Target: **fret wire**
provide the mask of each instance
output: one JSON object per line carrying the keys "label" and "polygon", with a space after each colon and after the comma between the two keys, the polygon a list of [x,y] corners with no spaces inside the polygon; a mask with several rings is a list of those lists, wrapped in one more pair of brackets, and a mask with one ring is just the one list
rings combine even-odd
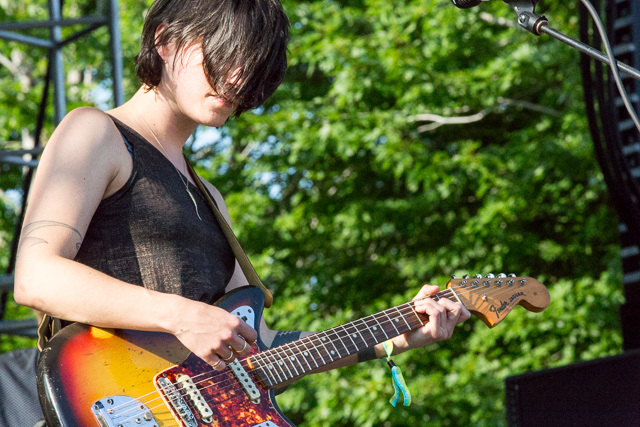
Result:
{"label": "fret wire", "polygon": [[[350,323],[356,331],[357,335],[359,335],[363,342],[364,342],[365,346],[365,348],[367,348],[367,344],[366,340],[365,340],[360,332],[359,328],[356,326],[356,322],[358,321],[354,321]],[[357,349],[357,346],[356,347]],[[358,350],[359,352],[359,349]]]}
{"label": "fret wire", "polygon": [[312,343],[315,347],[324,365],[328,363],[323,355],[323,349],[328,359],[329,355],[328,352],[322,341],[317,335],[318,334],[315,334],[311,337],[315,338],[316,342],[315,344],[312,339],[311,341]]}
{"label": "fret wire", "polygon": [[257,357],[258,353],[247,358],[247,365],[255,367],[252,370],[255,372],[259,379],[264,381],[264,376],[269,382],[266,387],[273,387],[276,383],[275,378],[272,379],[269,375],[268,371],[263,366],[259,361]]}
{"label": "fret wire", "polygon": [[342,328],[352,342],[354,346],[356,351],[359,351],[357,344],[356,344],[348,330],[347,331],[346,327],[349,324],[345,325],[342,325]]}
{"label": "fret wire", "polygon": [[400,314],[400,316],[404,321],[409,329],[410,330],[411,330],[411,326],[410,326],[402,312],[400,311],[398,307],[395,307],[396,311]]}
{"label": "fret wire", "polygon": [[301,375],[296,367],[296,363],[299,367],[303,374],[306,372],[299,360],[299,358],[296,353],[292,350],[292,354],[289,356],[289,360],[292,366],[296,372],[296,376],[300,376]]}
{"label": "fret wire", "polygon": [[[282,357],[280,353],[281,349],[281,347],[277,347],[271,350],[274,350],[274,358],[275,366],[276,368],[280,368],[285,379],[286,380],[293,378],[291,374],[291,372],[286,365],[282,360]],[[283,366],[289,371],[289,377],[287,377],[287,373],[284,371]]]}
{"label": "fret wire", "polygon": [[[277,368],[273,362],[267,362],[267,365],[264,367],[266,368],[270,371],[275,372],[275,375],[277,375],[279,382],[280,383],[284,382],[283,378],[280,375]],[[283,374],[284,376],[284,371]]]}
{"label": "fret wire", "polygon": [[365,338],[363,336],[360,332],[361,338],[362,336],[365,343],[367,349],[368,348],[378,343],[378,342],[375,336],[372,332],[369,326],[363,319],[360,319],[352,323],[361,322],[364,326],[363,331],[366,330],[372,338],[373,342],[372,344]]}
{"label": "fret wire", "polygon": [[[325,337],[327,338],[329,342],[333,347],[338,356],[339,359],[343,357],[344,356],[341,356],[335,344],[333,339],[329,336],[329,333],[336,333],[332,331],[334,331],[334,328],[333,328],[324,332]],[[349,354],[348,352],[347,355]]]}
{"label": "fret wire", "polygon": [[396,331],[396,336],[401,334],[402,333],[398,330],[393,321],[387,312],[389,310],[386,310],[381,313],[384,313],[389,320],[390,324],[393,326]]}
{"label": "fret wire", "polygon": [[[277,351],[273,353],[274,359],[271,365],[272,367],[276,372],[281,379],[281,383],[289,379],[286,373],[282,367],[281,360],[277,359],[278,354]],[[282,376],[279,376],[281,372]]]}
{"label": "fret wire", "polygon": [[422,320],[418,314],[415,309],[415,304],[409,304],[408,308],[410,308],[410,309],[413,313],[420,323],[422,325],[424,324]]}
{"label": "fret wire", "polygon": [[311,371],[312,369],[306,356],[305,353],[309,354],[308,351],[304,350],[301,351],[299,345],[298,346],[298,341],[303,341],[301,340],[296,340],[291,343],[294,345],[295,345],[298,351],[303,358],[306,363],[308,367],[308,370],[306,371]]}
{"label": "fret wire", "polygon": [[291,379],[295,377],[297,375],[293,375],[293,373],[289,368],[289,364],[287,359],[282,357],[282,355],[280,355],[280,361],[277,363],[281,366],[284,366],[289,374],[289,379]]}
{"label": "fret wire", "polygon": [[389,338],[388,333],[387,335],[386,331],[378,319],[376,314],[375,314],[371,316],[373,320],[375,320],[379,327],[382,332],[383,332],[387,341]]}
{"label": "fret wire", "polygon": [[[312,351],[313,350],[315,350],[319,355],[319,351],[313,346],[313,342],[308,338],[311,336],[308,336],[303,339],[302,340],[306,350],[309,355],[316,366],[316,368],[320,367],[320,365],[318,365],[317,358],[313,356]],[[311,344],[312,348],[310,350],[307,345],[307,341]]]}
{"label": "fret wire", "polygon": [[276,385],[276,381],[275,378],[273,378],[265,367],[260,367],[258,371],[258,375],[261,377],[262,375],[260,374],[264,374],[264,375],[269,381],[269,387],[274,386]]}
{"label": "fret wire", "polygon": [[[345,349],[347,353],[345,354],[349,355],[352,354],[349,349],[344,342],[342,338],[336,328],[332,328],[332,329],[336,329],[336,335]],[[344,326],[343,327],[344,329]]]}
{"label": "fret wire", "polygon": [[282,345],[286,359],[284,363],[288,365],[290,364],[296,372],[296,377],[300,376],[300,373],[296,367],[295,362],[297,362],[304,375],[304,367],[301,365],[296,356],[296,352],[291,348],[293,342],[289,342]]}
{"label": "fret wire", "polygon": [[410,330],[416,329],[422,326],[426,323],[421,319],[419,315],[415,310],[414,305],[409,305],[406,309],[408,313],[403,313],[406,319],[409,324]]}
{"label": "fret wire", "polygon": [[[286,344],[290,353],[290,357],[293,358],[292,363],[297,363],[299,367],[303,374],[307,372],[300,360],[301,357],[306,360],[303,355],[300,351],[298,346],[297,346],[297,339]],[[295,370],[295,365],[294,368]]]}
{"label": "fret wire", "polygon": [[374,327],[369,326],[372,331],[372,333],[376,342],[381,342],[388,339],[388,336],[380,324],[375,316],[371,316],[368,318],[367,317],[365,321],[368,325],[369,323],[368,319],[376,323],[372,326]]}
{"label": "fret wire", "polygon": [[319,341],[322,346],[327,354],[328,357],[329,355],[327,351],[326,352],[326,348],[324,345],[322,341],[317,335],[317,334],[318,333],[314,334],[309,337],[311,341],[311,342],[317,350],[318,354],[321,358],[324,365],[328,364],[327,363],[322,355],[322,352],[320,351],[320,347],[313,343],[313,338],[314,338]]}
{"label": "fret wire", "polygon": [[275,378],[272,378],[269,373],[265,368],[260,368],[260,370],[258,373],[258,375],[265,374],[263,375],[267,378],[269,383],[268,386],[269,387],[275,386],[276,384]]}

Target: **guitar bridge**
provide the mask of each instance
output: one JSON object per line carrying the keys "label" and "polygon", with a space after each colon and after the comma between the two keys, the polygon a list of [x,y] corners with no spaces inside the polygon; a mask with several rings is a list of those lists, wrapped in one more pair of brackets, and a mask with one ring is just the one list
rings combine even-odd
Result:
{"label": "guitar bridge", "polygon": [[198,422],[186,401],[176,387],[170,380],[163,376],[157,377],[157,385],[161,388],[163,397],[169,401],[175,412],[180,418],[186,427],[197,427]]}

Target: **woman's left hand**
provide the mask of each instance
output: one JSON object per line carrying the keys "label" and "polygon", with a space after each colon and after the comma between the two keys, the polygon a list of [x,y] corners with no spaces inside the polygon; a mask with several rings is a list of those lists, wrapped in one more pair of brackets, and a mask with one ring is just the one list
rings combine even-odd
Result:
{"label": "woman's left hand", "polygon": [[423,298],[431,295],[435,295],[439,290],[439,286],[424,285],[413,300],[415,301],[415,310],[419,313],[425,314],[429,316],[429,322],[420,328],[394,338],[394,346],[401,352],[411,349],[422,347],[432,343],[445,340],[451,337],[454,329],[456,325],[465,321],[470,317],[469,311],[459,302],[454,302],[446,298],[442,298],[437,301],[430,298]]}

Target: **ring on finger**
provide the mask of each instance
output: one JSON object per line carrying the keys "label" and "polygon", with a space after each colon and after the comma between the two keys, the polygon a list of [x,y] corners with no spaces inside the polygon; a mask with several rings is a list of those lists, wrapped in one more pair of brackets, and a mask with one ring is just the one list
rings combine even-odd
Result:
{"label": "ring on finger", "polygon": [[237,351],[238,353],[242,353],[247,347],[247,343],[245,339],[243,347],[241,350]]}
{"label": "ring on finger", "polygon": [[233,351],[232,350],[231,354],[229,354],[231,355],[226,358],[222,358],[223,361],[228,362],[232,360],[234,356]]}
{"label": "ring on finger", "polygon": [[222,362],[222,359],[219,359],[216,363],[211,366],[214,368],[214,369],[218,367]]}

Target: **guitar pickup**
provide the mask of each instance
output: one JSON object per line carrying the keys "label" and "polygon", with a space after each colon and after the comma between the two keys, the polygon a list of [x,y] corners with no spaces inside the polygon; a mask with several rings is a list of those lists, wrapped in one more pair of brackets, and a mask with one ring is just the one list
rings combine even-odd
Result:
{"label": "guitar pickup", "polygon": [[245,391],[248,395],[250,400],[254,403],[260,403],[260,393],[255,384],[244,369],[237,359],[228,364],[228,365]]}

